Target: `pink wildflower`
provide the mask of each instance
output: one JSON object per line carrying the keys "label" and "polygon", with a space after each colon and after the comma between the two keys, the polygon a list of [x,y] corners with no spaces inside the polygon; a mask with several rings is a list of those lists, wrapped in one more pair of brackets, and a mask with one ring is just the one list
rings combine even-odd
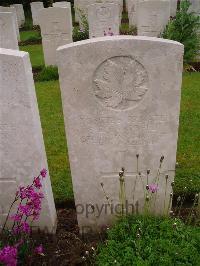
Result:
{"label": "pink wildflower", "polygon": [[45,178],[47,174],[47,170],[45,168],[41,170],[40,173],[43,178]]}
{"label": "pink wildflower", "polygon": [[154,193],[158,191],[158,185],[156,184],[150,184],[149,187],[149,192],[150,190],[153,194]]}
{"label": "pink wildflower", "polygon": [[44,253],[44,250],[42,245],[39,246],[35,248],[35,253],[41,255]]}
{"label": "pink wildflower", "polygon": [[38,189],[40,189],[42,186],[42,184],[39,176],[35,178],[33,182],[34,182],[34,186]]}
{"label": "pink wildflower", "polygon": [[1,251],[0,249],[0,263],[5,264],[7,266],[16,266],[17,264],[17,248],[15,247],[8,246],[4,247]]}

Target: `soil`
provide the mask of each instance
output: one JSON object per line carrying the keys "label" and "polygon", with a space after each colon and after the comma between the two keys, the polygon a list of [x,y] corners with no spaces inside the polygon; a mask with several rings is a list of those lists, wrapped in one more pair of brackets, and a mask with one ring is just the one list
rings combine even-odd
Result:
{"label": "soil", "polygon": [[78,227],[75,207],[73,205],[75,204],[66,204],[69,206],[66,208],[59,207],[57,210],[58,220],[58,224],[57,231],[55,235],[51,235],[38,232],[33,234],[32,237],[35,243],[35,246],[42,244],[44,248],[44,255],[38,255],[31,259],[26,265],[36,266],[43,265],[53,266],[57,265],[62,266],[87,265],[91,265],[94,255],[97,244],[100,240],[98,235],[92,237],[86,236],[84,237],[80,236]]}

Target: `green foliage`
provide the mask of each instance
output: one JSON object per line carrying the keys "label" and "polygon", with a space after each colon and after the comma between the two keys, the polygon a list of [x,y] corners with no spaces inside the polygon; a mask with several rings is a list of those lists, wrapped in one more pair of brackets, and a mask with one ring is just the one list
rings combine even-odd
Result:
{"label": "green foliage", "polygon": [[159,217],[131,216],[126,218],[121,219],[112,229],[108,231],[108,239],[105,244],[101,244],[98,249],[98,253],[96,259],[96,264],[100,266],[117,265],[153,266],[158,265],[168,266],[175,265],[186,265],[199,266],[200,236],[200,227],[192,227],[184,225],[180,220],[174,219],[161,218]]}
{"label": "green foliage", "polygon": [[120,27],[120,35],[137,35],[137,28],[133,26],[129,27],[129,25],[125,23],[122,23]]}
{"label": "green foliage", "polygon": [[48,67],[44,67],[42,70],[37,76],[35,80],[36,81],[42,82],[43,81],[58,80],[59,78],[58,72],[58,68],[55,66],[46,66]]}
{"label": "green foliage", "polygon": [[21,39],[20,43],[21,47],[23,45],[27,46],[25,45],[37,44],[41,43],[41,35],[39,31],[21,31],[20,34],[20,39]]}
{"label": "green foliage", "polygon": [[35,45],[30,45],[24,46],[20,46],[20,50],[24,51],[29,53],[31,62],[33,68],[37,68],[43,66],[44,66],[44,58],[42,46],[41,44],[37,44]]}
{"label": "green foliage", "polygon": [[184,61],[185,63],[189,63],[193,61],[198,54],[200,47],[200,39],[199,35],[198,30],[200,30],[200,17],[196,15],[188,10],[190,5],[189,0],[185,0],[181,2],[180,9],[177,13],[175,18],[170,21],[166,27],[162,36],[163,38],[177,41],[183,44],[185,52],[184,53]]}
{"label": "green foliage", "polygon": [[200,158],[199,154],[200,146],[200,135],[199,131],[200,125],[200,91],[199,87],[200,81],[200,73],[188,73],[183,75],[183,81],[181,103],[180,121],[179,130],[178,147],[177,158],[178,166],[176,170],[176,174],[174,192],[177,194],[182,194],[184,190],[184,187],[188,187],[186,192],[189,196],[190,194],[200,191]]}
{"label": "green foliage", "polygon": [[49,169],[52,185],[54,196],[56,203],[62,203],[69,199],[73,199],[73,193],[72,186],[70,169],[67,151],[66,137],[65,133],[64,124],[63,112],[62,108],[60,90],[58,81],[49,81],[47,82],[37,82],[35,83],[40,116],[44,138],[45,145],[47,156]]}

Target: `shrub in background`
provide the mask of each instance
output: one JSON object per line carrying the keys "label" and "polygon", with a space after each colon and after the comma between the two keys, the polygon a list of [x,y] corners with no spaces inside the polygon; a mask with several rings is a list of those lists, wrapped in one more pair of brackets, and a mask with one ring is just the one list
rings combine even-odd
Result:
{"label": "shrub in background", "polygon": [[100,245],[97,252],[98,254],[96,258],[97,262],[97,265],[103,266],[108,265],[126,265],[149,266],[161,265],[165,266],[178,265],[188,265],[199,266],[200,235],[200,227],[193,227],[184,225],[180,220],[146,216],[129,216],[120,220],[113,228],[108,230],[108,239],[105,244]]}
{"label": "shrub in background", "polygon": [[163,38],[172,40],[177,41],[183,44],[184,46],[184,63],[191,63],[195,58],[198,54],[200,49],[200,31],[199,34],[200,28],[200,17],[191,12],[188,11],[191,4],[188,0],[186,0],[181,2],[179,11],[177,11],[176,17],[169,22],[164,31],[162,35]]}
{"label": "shrub in background", "polygon": [[77,11],[79,14],[81,22],[79,24],[80,27],[74,27],[73,32],[73,42],[81,41],[82,40],[89,39],[89,26],[88,21],[86,15],[81,11],[83,10],[77,9]]}
{"label": "shrub in background", "polygon": [[55,66],[46,66],[48,67],[44,67],[38,75],[36,76],[35,81],[39,81],[40,82],[44,81],[57,80],[59,79],[58,68]]}

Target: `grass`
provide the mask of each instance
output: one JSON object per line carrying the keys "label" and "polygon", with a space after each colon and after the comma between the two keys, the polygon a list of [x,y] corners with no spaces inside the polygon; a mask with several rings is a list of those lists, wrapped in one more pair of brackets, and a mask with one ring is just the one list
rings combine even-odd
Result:
{"label": "grass", "polygon": [[43,54],[42,45],[40,44],[35,44],[37,45],[33,45],[21,46],[20,49],[21,51],[25,51],[29,53],[31,62],[33,68],[36,68],[44,66],[44,58]]}
{"label": "grass", "polygon": [[175,193],[182,193],[185,187],[187,187],[188,193],[197,191],[200,191],[200,103],[200,86],[199,88],[200,80],[200,73],[195,73],[189,74],[184,74],[183,82],[182,95],[181,107],[179,132],[178,151],[177,160],[179,165],[176,171],[176,177],[175,182],[176,184],[175,189]]}
{"label": "grass", "polygon": [[48,161],[49,168],[52,184],[55,200],[58,203],[63,202],[69,199],[73,198],[72,186],[68,156],[67,155],[67,147],[65,135],[63,116],[61,103],[61,99],[59,85],[58,81],[49,81],[47,82],[36,82],[36,90],[38,101],[43,132]]}
{"label": "grass", "polygon": [[40,33],[38,31],[34,30],[31,30],[27,31],[21,31],[20,34],[21,41],[27,41],[31,39],[32,41],[33,39],[37,40],[41,38],[40,35]]}
{"label": "grass", "polygon": [[[62,202],[73,197],[71,178],[65,135],[59,85],[59,81],[51,81],[47,82],[36,82],[36,89],[38,100],[42,125],[47,154],[50,172],[52,180],[53,189],[56,202]],[[199,105],[200,99],[200,92],[199,88],[200,80],[200,73],[194,73],[190,74],[185,74],[183,78],[182,99],[181,107],[180,126],[179,134],[178,151],[177,159],[179,166],[176,172],[175,185],[175,193],[183,194],[185,185],[188,189],[188,194],[200,191],[200,158],[199,153],[200,145],[199,141],[200,115],[200,109]],[[192,178],[193,182],[187,182]]]}

